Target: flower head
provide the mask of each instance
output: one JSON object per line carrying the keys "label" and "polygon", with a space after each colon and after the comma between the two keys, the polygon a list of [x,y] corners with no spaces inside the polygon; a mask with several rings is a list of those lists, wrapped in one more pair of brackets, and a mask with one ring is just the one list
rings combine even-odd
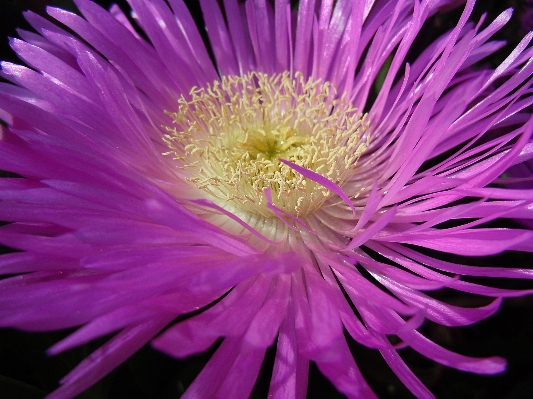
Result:
{"label": "flower head", "polygon": [[[533,67],[529,33],[495,70],[477,64],[503,45],[489,38],[511,18],[510,9],[488,24],[467,22],[475,2],[468,1],[456,26],[433,42],[410,63],[405,60],[425,21],[452,1],[301,1],[296,9],[287,1],[200,1],[209,41],[206,45],[183,0],[130,0],[133,20],[147,36],[145,40],[116,5],[109,12],[87,0],[75,0],[82,16],[54,8],[47,11],[57,24],[28,12],[25,17],[38,33],[21,31],[11,46],[29,67],[2,62],[3,77],[12,82],[0,85],[0,116],[7,125],[0,143],[0,168],[21,177],[0,179],[0,219],[10,223],[0,227],[0,242],[19,251],[0,256],[0,273],[16,275],[0,280],[0,325],[38,331],[74,327],[80,328],[48,350],[52,355],[111,333],[117,334],[65,377],[49,398],[74,398],[150,341],[157,349],[179,358],[202,352],[223,341],[183,398],[247,398],[251,392],[268,347],[277,347],[268,395],[274,398],[305,398],[309,364],[313,361],[338,390],[351,398],[374,398],[347,345],[346,334],[362,345],[378,350],[399,379],[419,398],[433,397],[397,353],[404,345],[441,364],[476,373],[491,374],[505,370],[505,360],[495,357],[478,359],[456,354],[434,343],[417,330],[426,319],[450,327],[474,323],[495,313],[502,298],[532,293],[480,285],[462,276],[532,279],[533,270],[468,265],[469,259],[510,250],[531,252],[533,231],[514,225],[496,228],[489,223],[497,219],[533,219],[531,190],[506,186],[502,175],[514,165],[532,158],[531,86]],[[484,307],[466,309],[437,300],[429,293],[442,287],[492,298]],[[445,254],[462,255],[465,265]]]}

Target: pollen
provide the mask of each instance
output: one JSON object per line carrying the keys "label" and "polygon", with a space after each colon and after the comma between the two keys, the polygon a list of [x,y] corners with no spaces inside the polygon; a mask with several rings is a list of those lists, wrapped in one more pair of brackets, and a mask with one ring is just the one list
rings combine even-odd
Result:
{"label": "pollen", "polygon": [[332,83],[305,78],[299,73],[292,75],[288,72],[271,75],[252,71],[244,76],[227,76],[203,88],[193,88],[188,95],[180,97],[178,112],[167,112],[173,119],[173,125],[166,127],[168,134],[163,138],[170,149],[167,153],[173,156],[183,177],[219,204],[266,217],[274,217],[264,192],[270,187],[273,205],[296,217],[304,216],[317,210],[333,193],[322,185],[302,175],[279,160],[284,159],[321,175],[341,187],[354,173],[358,159],[366,148],[368,140],[366,115],[359,112],[343,96],[339,97]]}

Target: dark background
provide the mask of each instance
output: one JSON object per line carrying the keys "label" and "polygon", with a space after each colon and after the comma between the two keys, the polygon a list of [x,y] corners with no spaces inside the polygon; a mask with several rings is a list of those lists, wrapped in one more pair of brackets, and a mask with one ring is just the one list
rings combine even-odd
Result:
{"label": "dark background", "polygon": [[[449,329],[427,321],[421,331],[440,345],[463,354],[482,357],[496,355],[506,358],[509,363],[507,372],[497,376],[481,376],[457,371],[437,364],[408,349],[400,351],[402,357],[438,398],[505,399],[533,399],[533,297],[507,299],[498,314],[471,327]],[[0,329],[0,399],[37,399],[56,388],[59,380],[102,343],[106,338],[50,358],[43,354],[45,350],[70,332],[31,333],[10,329]],[[205,364],[213,351],[183,360],[172,359],[147,346],[78,398],[108,399],[122,398],[141,399],[178,398]],[[76,8],[71,0],[0,0],[0,59],[19,62],[10,49],[7,37],[16,35],[15,27],[29,28],[22,17],[22,11],[30,9],[44,15],[46,4],[74,11]],[[349,340],[355,358],[365,377],[381,398],[411,398],[412,396],[388,368],[378,352],[367,349]],[[489,12],[489,22],[510,5],[516,9],[512,22],[497,35],[499,39],[505,38],[511,45],[516,44],[527,30],[533,28],[521,19],[526,19],[528,6],[525,1],[479,0],[472,19],[476,21],[485,10]],[[435,16],[426,25],[411,55],[413,57],[441,32],[453,26],[460,14],[460,9],[449,13]],[[308,398],[343,398],[312,364],[310,372]],[[488,259],[476,260],[475,264],[502,264],[511,267],[531,267],[531,256],[515,253],[510,253]],[[266,397],[275,352],[270,348],[252,397],[257,399]],[[487,303],[475,298],[443,289],[433,295],[455,305],[472,306]],[[511,50],[510,45],[488,60],[495,66]],[[518,288],[533,287],[518,282],[497,282],[501,286]],[[108,8],[112,1],[102,0],[97,2]],[[123,10],[129,10],[124,1],[118,1]],[[189,1],[194,9],[196,1]]]}

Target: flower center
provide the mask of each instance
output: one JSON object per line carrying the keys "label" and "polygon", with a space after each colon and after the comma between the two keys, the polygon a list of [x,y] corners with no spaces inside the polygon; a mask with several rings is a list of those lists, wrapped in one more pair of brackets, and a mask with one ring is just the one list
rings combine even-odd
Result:
{"label": "flower center", "polygon": [[270,217],[275,215],[268,206],[265,191],[271,189],[273,205],[294,216],[304,216],[318,209],[332,194],[327,188],[297,172],[278,160],[283,159],[322,175],[341,187],[353,173],[358,159],[366,147],[368,138],[366,118],[342,98],[338,97],[332,83],[306,79],[298,72],[292,79],[289,72],[271,75],[255,72],[242,76],[226,76],[205,88],[192,88],[188,100],[183,96],[179,100],[179,112],[169,113],[176,126],[167,128],[165,140],[185,179],[205,191],[221,206],[231,205],[243,211]]}

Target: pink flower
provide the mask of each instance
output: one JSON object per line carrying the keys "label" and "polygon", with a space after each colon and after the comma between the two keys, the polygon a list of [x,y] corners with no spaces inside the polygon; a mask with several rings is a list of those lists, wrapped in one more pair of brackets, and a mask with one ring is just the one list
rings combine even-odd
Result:
{"label": "pink flower", "polygon": [[[0,243],[20,250],[0,257],[0,273],[16,275],[0,281],[0,325],[36,331],[81,327],[49,350],[52,355],[116,331],[116,335],[67,375],[49,398],[70,398],[85,390],[151,340],[156,348],[179,359],[209,349],[222,337],[222,343],[183,398],[246,398],[250,395],[267,348],[277,345],[269,398],[305,398],[310,361],[348,398],[374,398],[346,344],[345,330],[356,342],[379,351],[392,370],[417,398],[433,397],[397,353],[405,345],[443,365],[481,374],[497,374],[506,368],[503,358],[469,358],[440,347],[418,331],[425,319],[450,327],[472,324],[495,313],[504,297],[533,293],[479,285],[461,276],[532,279],[533,270],[455,264],[447,254],[478,258],[510,250],[531,252],[533,231],[515,226],[495,229],[489,222],[502,218],[533,219],[533,192],[524,188],[502,188],[498,179],[507,169],[533,157],[532,120],[526,109],[531,105],[532,53],[529,33],[495,71],[475,66],[503,45],[489,38],[510,19],[510,9],[488,24],[467,22],[475,1],[468,1],[456,27],[433,42],[410,65],[405,59],[425,20],[451,1],[301,1],[296,11],[287,0],[259,1],[200,1],[209,40],[208,49],[182,0],[130,0],[134,20],[149,40],[143,39],[116,5],[109,13],[87,0],[76,0],[83,17],[53,7],[47,11],[58,25],[29,12],[25,17],[39,34],[23,31],[11,46],[29,67],[3,62],[3,76],[14,84],[0,85],[0,116],[7,124],[0,146],[0,168],[23,177],[0,179],[0,219],[11,223],[0,227]],[[463,308],[441,302],[425,292],[445,287],[493,299],[481,308]]]}

